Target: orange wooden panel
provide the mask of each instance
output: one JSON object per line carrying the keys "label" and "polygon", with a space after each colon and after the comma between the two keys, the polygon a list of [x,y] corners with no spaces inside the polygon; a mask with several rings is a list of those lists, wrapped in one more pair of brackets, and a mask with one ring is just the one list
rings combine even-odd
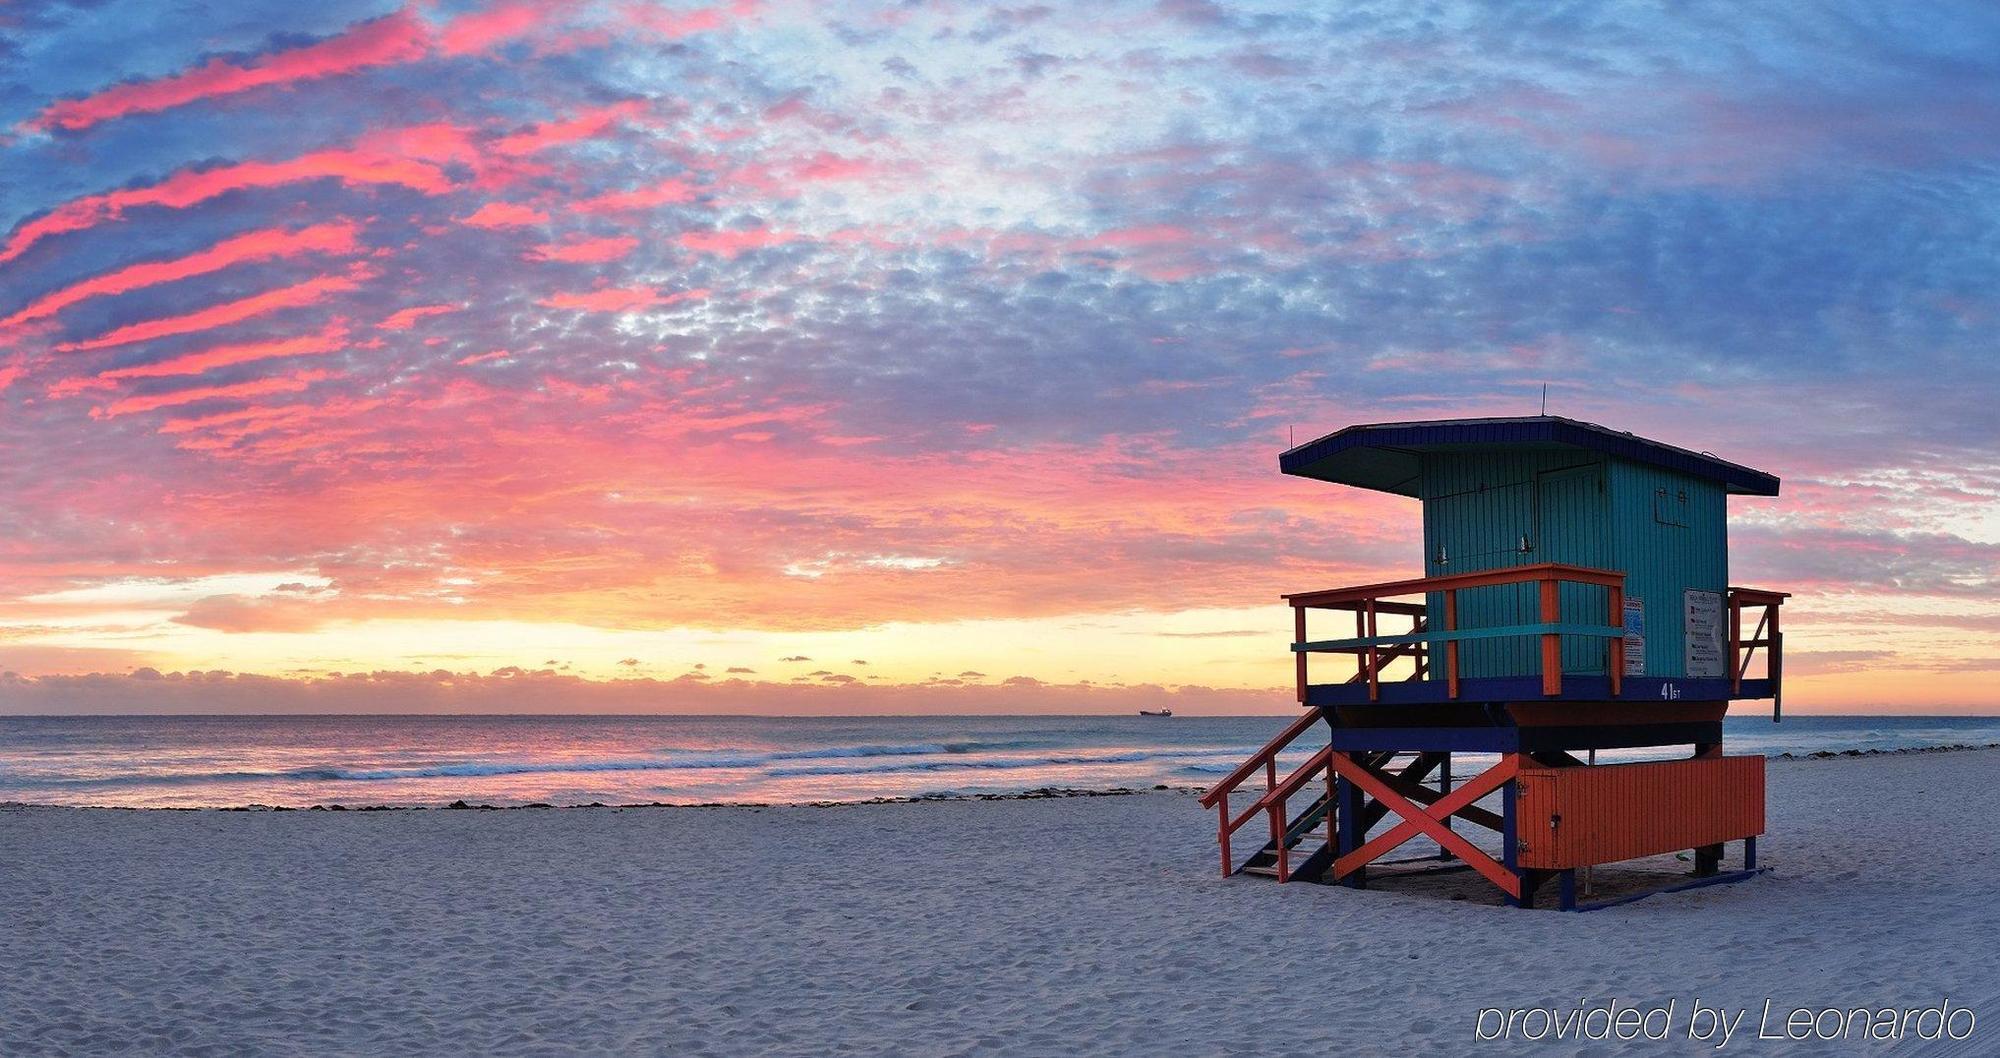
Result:
{"label": "orange wooden panel", "polygon": [[1611,862],[1699,847],[1762,834],[1765,824],[1764,756],[1718,756],[1710,758],[1562,768],[1521,768],[1519,779],[1517,863],[1528,868],[1559,869]]}

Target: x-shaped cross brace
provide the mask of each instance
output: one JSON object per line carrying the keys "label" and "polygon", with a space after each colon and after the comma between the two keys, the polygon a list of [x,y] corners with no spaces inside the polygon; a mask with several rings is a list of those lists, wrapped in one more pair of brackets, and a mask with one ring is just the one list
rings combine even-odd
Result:
{"label": "x-shaped cross brace", "polygon": [[1427,835],[1512,897],[1520,897],[1520,876],[1445,825],[1446,819],[1514,778],[1519,768],[1518,755],[1505,754],[1498,765],[1470,779],[1426,809],[1406,798],[1346,753],[1334,752],[1329,759],[1333,770],[1403,818],[1395,827],[1336,858],[1332,871],[1334,879],[1341,879],[1420,834]]}

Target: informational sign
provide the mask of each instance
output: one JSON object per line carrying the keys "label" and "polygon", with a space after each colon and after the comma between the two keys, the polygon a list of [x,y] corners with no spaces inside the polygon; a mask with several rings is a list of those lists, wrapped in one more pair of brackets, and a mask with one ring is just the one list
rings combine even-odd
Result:
{"label": "informational sign", "polygon": [[1690,589],[1684,591],[1686,676],[1690,678],[1720,678],[1726,675],[1721,593]]}
{"label": "informational sign", "polygon": [[1644,676],[1646,647],[1644,606],[1643,599],[1636,597],[1626,597],[1623,601],[1623,676]]}

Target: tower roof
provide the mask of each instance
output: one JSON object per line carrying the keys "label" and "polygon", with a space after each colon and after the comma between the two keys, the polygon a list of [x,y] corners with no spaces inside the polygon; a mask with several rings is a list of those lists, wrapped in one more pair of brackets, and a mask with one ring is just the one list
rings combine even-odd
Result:
{"label": "tower roof", "polygon": [[1729,494],[1776,496],[1780,482],[1775,476],[1719,458],[1590,423],[1554,416],[1523,416],[1367,424],[1351,426],[1281,453],[1280,466],[1283,473],[1415,497],[1422,454],[1512,448],[1589,450],[1721,483]]}

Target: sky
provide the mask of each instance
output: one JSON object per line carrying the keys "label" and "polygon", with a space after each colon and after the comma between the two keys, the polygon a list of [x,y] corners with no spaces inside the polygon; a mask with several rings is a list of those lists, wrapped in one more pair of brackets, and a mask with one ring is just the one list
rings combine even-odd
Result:
{"label": "sky", "polygon": [[792,2],[24,2],[0,7],[0,711],[1112,711],[1289,711],[1288,592],[1419,574],[1416,503],[1278,474],[1281,449],[1355,422],[1534,412],[1541,406],[1774,472],[1783,496],[1732,501],[1731,580],[1786,591],[1788,710],[2000,711],[2000,51],[2000,11],[1979,3],[1359,3],[827,4]]}

